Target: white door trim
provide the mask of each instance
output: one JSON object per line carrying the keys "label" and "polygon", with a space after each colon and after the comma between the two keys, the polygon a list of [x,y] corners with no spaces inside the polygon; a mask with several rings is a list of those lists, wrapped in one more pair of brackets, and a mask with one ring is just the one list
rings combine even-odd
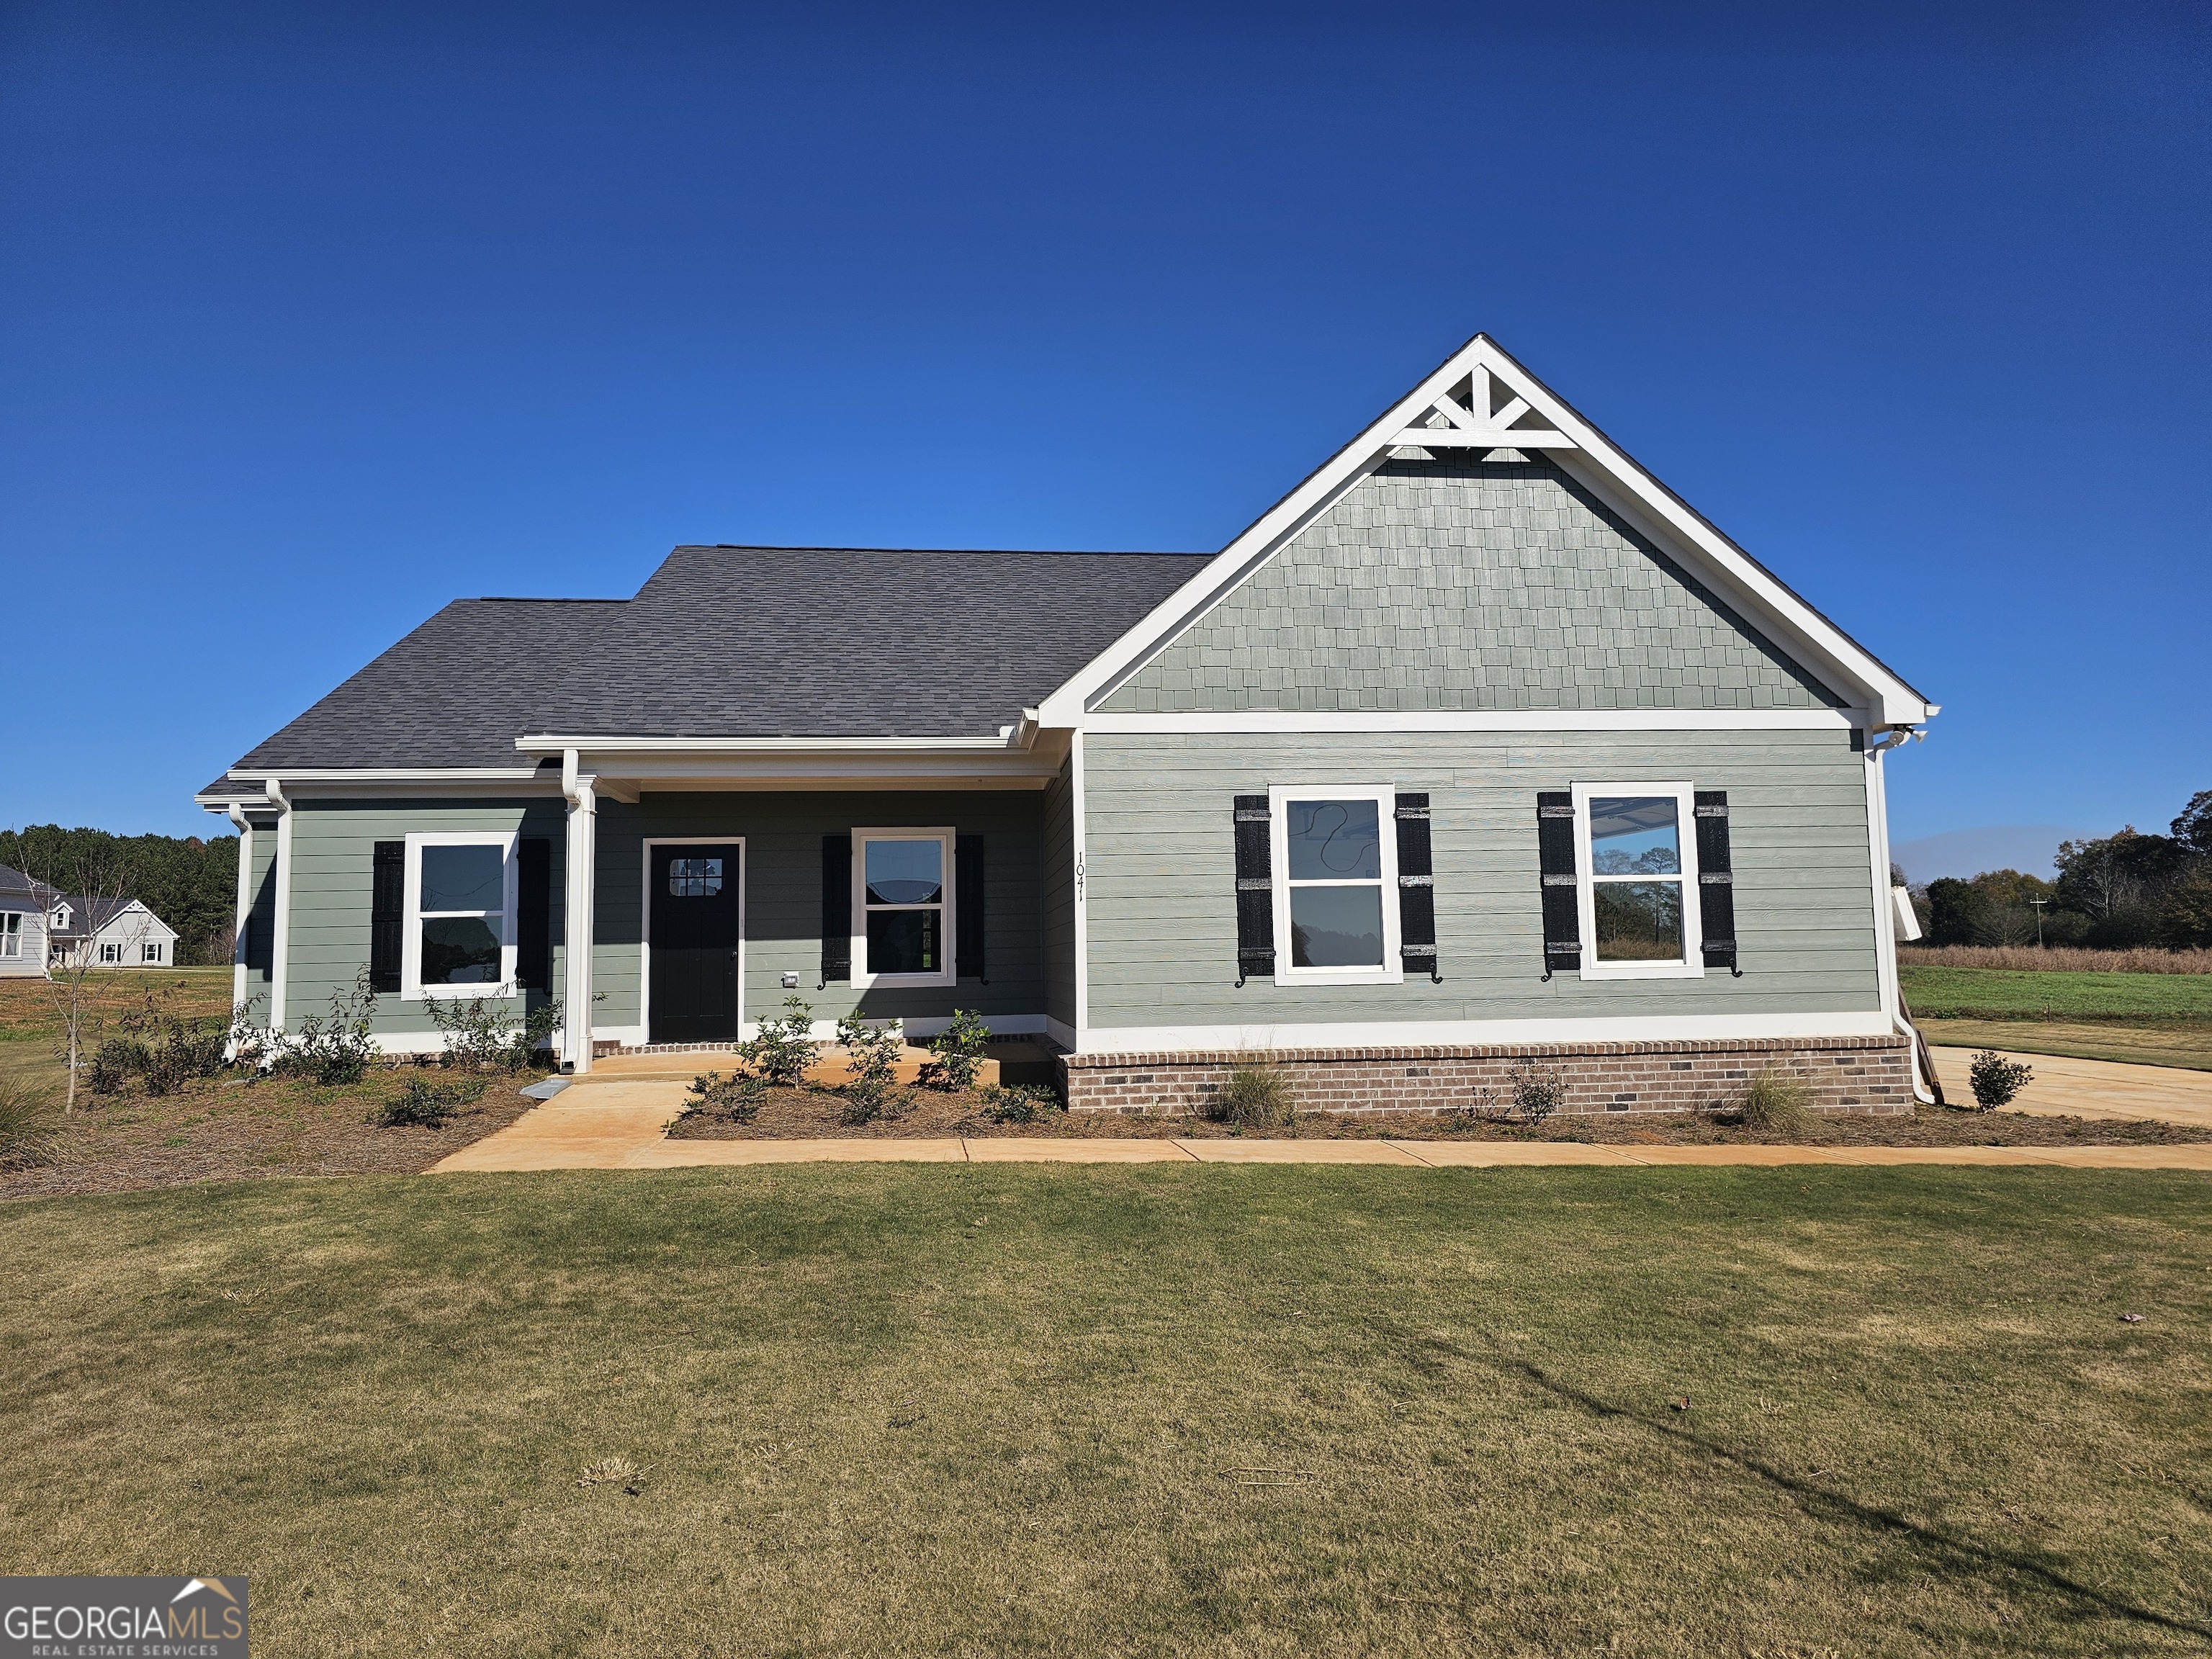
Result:
{"label": "white door trim", "polygon": [[698,836],[646,837],[641,842],[639,1008],[637,1028],[647,1045],[652,1041],[650,975],[653,849],[660,846],[692,845],[734,845],[739,849],[738,1004],[736,1028],[741,1041],[744,1028],[744,1012],[747,966],[747,902],[750,872],[750,850],[744,835],[705,835]]}

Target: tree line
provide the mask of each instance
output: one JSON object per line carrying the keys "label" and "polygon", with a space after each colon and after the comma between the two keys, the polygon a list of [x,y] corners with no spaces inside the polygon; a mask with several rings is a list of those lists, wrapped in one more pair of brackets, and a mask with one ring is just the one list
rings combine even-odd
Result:
{"label": "tree line", "polygon": [[2125,827],[2109,837],[2061,842],[2056,860],[2057,878],[2048,881],[2010,869],[1985,872],[1970,879],[1944,878],[1929,883],[1916,896],[1923,902],[1923,924],[1930,945],[2016,945],[2036,943],[2039,908],[2042,940],[2046,944],[2112,949],[2212,947],[2212,789],[2197,793],[2162,836]]}
{"label": "tree line", "polygon": [[236,902],[239,838],[234,835],[209,839],[146,835],[123,837],[103,830],[47,824],[0,831],[0,862],[67,893],[138,899],[178,933],[177,960],[181,964],[222,963],[231,959]]}

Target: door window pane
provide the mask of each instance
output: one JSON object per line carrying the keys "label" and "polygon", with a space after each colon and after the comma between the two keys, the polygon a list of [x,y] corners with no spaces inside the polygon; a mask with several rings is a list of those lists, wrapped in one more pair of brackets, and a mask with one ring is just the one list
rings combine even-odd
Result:
{"label": "door window pane", "polygon": [[1646,798],[1592,798],[1589,804],[1593,872],[1601,875],[1674,874],[1681,872],[1675,800],[1671,797]]}
{"label": "door window pane", "polygon": [[866,902],[870,904],[919,904],[940,902],[943,882],[943,843],[935,838],[926,840],[870,840],[864,846]]}
{"label": "door window pane", "polygon": [[941,972],[941,908],[869,910],[866,927],[868,972],[872,975],[930,974]]}
{"label": "door window pane", "polygon": [[1376,967],[1383,962],[1382,912],[1379,882],[1376,885],[1323,886],[1293,886],[1290,892],[1292,966],[1297,967]]}
{"label": "door window pane", "polygon": [[1596,957],[1599,961],[1680,961],[1683,957],[1680,883],[1673,881],[1615,881],[1596,883],[1594,887]]}
{"label": "door window pane", "polygon": [[500,981],[501,947],[496,917],[446,917],[427,919],[422,924],[421,978],[422,984],[495,984]]}
{"label": "door window pane", "polygon": [[723,887],[723,860],[719,857],[672,858],[669,867],[668,890],[673,896],[710,896],[719,893]]}
{"label": "door window pane", "polygon": [[502,907],[504,849],[497,845],[468,845],[461,846],[423,846],[421,850],[421,911],[427,913],[453,911],[498,912]]}
{"label": "door window pane", "polygon": [[1371,800],[1288,801],[1285,805],[1289,879],[1293,880],[1380,880],[1382,870],[1377,804]]}

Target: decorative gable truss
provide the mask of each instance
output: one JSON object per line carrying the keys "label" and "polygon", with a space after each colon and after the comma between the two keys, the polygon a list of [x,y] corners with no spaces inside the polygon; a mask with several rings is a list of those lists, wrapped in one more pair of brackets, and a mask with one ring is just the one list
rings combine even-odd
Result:
{"label": "decorative gable truss", "polygon": [[1043,702],[1036,717],[1043,727],[1078,726],[1110,695],[1376,469],[1392,459],[1434,459],[1445,453],[1541,452],[1620,517],[1705,583],[1761,635],[1788,653],[1873,728],[1917,727],[1939,711],[1934,705],[1668,489],[1488,337],[1478,334],[1246,530],[1193,578]]}

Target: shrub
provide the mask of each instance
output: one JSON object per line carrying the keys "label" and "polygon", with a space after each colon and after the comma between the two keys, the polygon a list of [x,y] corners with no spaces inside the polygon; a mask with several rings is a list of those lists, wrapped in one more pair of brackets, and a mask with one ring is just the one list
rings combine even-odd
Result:
{"label": "shrub", "polygon": [[921,1066],[920,1080],[926,1086],[957,1092],[974,1088],[981,1074],[990,1033],[981,1016],[972,1012],[956,1010],[950,1024],[928,1044],[933,1058]]}
{"label": "shrub", "polygon": [[848,1054],[848,1081],[843,1089],[846,1104],[841,1117],[848,1125],[864,1124],[886,1115],[896,1101],[896,1066],[905,1046],[902,1035],[893,1027],[870,1027],[856,1012],[840,1018],[837,1040]]}
{"label": "shrub", "polygon": [[1227,1122],[1240,1129],[1279,1129],[1290,1127],[1297,1119],[1294,1093],[1289,1073],[1256,1057],[1237,1062],[1201,1109],[1211,1121]]}
{"label": "shrub", "polygon": [[1747,1083],[1737,1115],[1742,1127],[1758,1133],[1774,1133],[1802,1130],[1811,1092],[1809,1085],[1794,1072],[1770,1064]]}
{"label": "shrub", "polygon": [[726,1079],[715,1071],[694,1078],[681,1115],[685,1118],[720,1118],[740,1124],[751,1124],[757,1117],[770,1085],[764,1079],[740,1073]]}
{"label": "shrub", "polygon": [[0,1077],[0,1170],[22,1170],[53,1163],[59,1152],[58,1123],[52,1094],[20,1078]]}
{"label": "shrub", "polygon": [[2026,1063],[2012,1060],[1996,1050],[1983,1050],[1974,1055],[1969,1069],[1969,1084],[1978,1106],[1986,1112],[2008,1105],[2033,1079],[2033,1068]]}
{"label": "shrub", "polygon": [[359,971],[351,996],[333,992],[328,1020],[309,1016],[296,1034],[272,1032],[268,1035],[268,1062],[276,1072],[311,1077],[316,1083],[336,1087],[360,1083],[378,1052],[370,1033],[374,996],[366,964]]}
{"label": "shrub", "polygon": [[146,1045],[134,1037],[118,1037],[104,1040],[94,1055],[89,1069],[89,1085],[94,1095],[112,1095],[121,1091],[131,1076],[145,1070],[147,1057]]}
{"label": "shrub", "polygon": [[795,994],[784,1000],[784,1017],[760,1021],[755,1037],[739,1046],[738,1055],[766,1082],[779,1086],[799,1086],[818,1053],[811,1036],[811,1005]]}
{"label": "shrub", "polygon": [[479,1099],[488,1085],[483,1078],[459,1079],[441,1083],[417,1071],[409,1075],[399,1094],[382,1103],[369,1114],[370,1121],[387,1127],[410,1127],[435,1129],[445,1127],[461,1106]]}
{"label": "shrub", "polygon": [[1037,1122],[1065,1109],[1056,1092],[1048,1088],[1033,1085],[1005,1085],[986,1083],[979,1091],[987,1117],[999,1124]]}
{"label": "shrub", "polygon": [[1516,1063],[1509,1071],[1508,1079],[1515,1112],[1530,1127],[1539,1126],[1565,1105],[1569,1091],[1558,1067],[1525,1060]]}
{"label": "shrub", "polygon": [[560,1023],[562,1006],[556,999],[527,1010],[519,1021],[507,1006],[512,996],[498,994],[458,1000],[432,1000],[427,1005],[430,1017],[445,1040],[442,1064],[462,1069],[498,1068],[514,1073],[530,1067]]}
{"label": "shrub", "polygon": [[178,1016],[149,990],[143,1007],[121,1018],[122,1035],[105,1040],[92,1060],[90,1083],[94,1094],[118,1093],[134,1074],[142,1077],[148,1095],[167,1095],[187,1081],[215,1076],[225,1068],[231,1045],[230,1030],[207,1018]]}

